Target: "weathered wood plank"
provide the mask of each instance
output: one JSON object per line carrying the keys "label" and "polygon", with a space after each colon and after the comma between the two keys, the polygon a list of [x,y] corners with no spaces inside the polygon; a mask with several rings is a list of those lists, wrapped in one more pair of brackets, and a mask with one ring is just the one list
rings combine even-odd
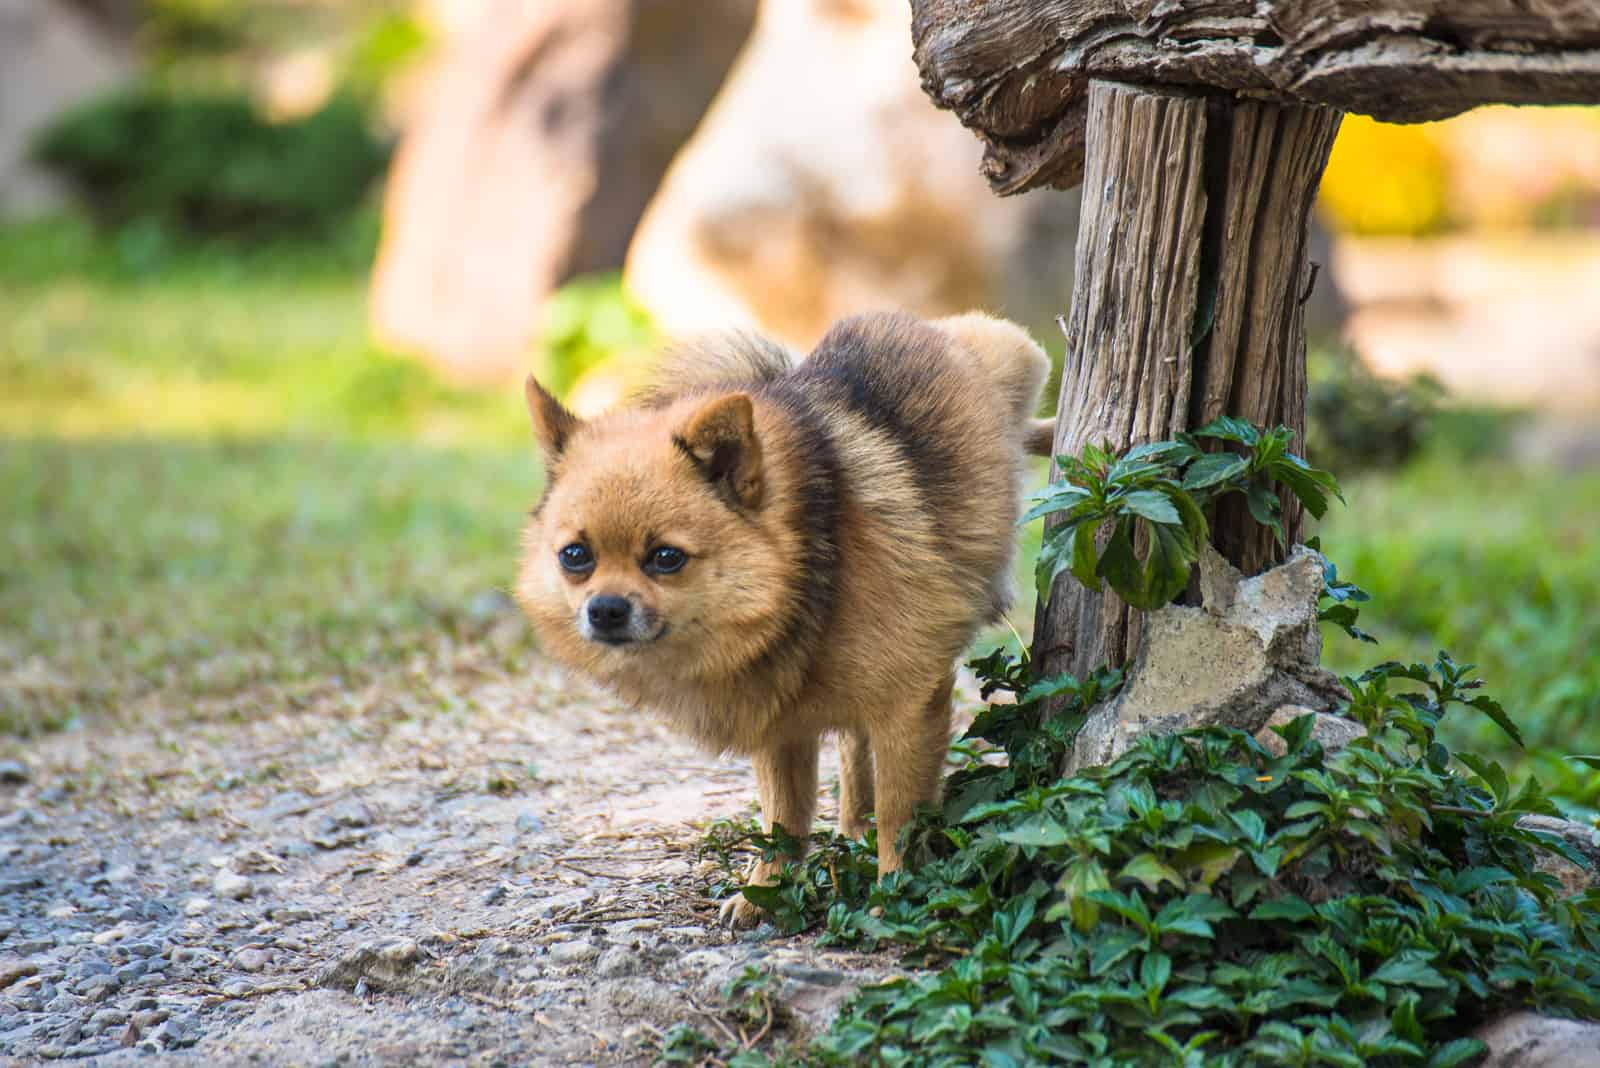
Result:
{"label": "weathered wood plank", "polygon": [[1194,0],[1178,3],[1138,0],[912,0],[915,55],[927,94],[959,117],[986,142],[985,172],[996,192],[1012,193],[1043,185],[1070,187],[1083,175],[1085,92],[1090,77],[1187,87],[1206,87],[1269,101],[1330,107],[1399,122],[1439,119],[1485,103],[1600,103],[1600,3],[1588,0]]}
{"label": "weathered wood plank", "polygon": [[[1201,247],[1206,205],[1204,150],[1208,108],[1204,97],[1175,91],[1146,90],[1097,81],[1088,96],[1089,138],[1076,259],[1078,273],[1069,317],[1054,454],[1074,454],[1092,442],[1122,448],[1136,442],[1161,439],[1187,426],[1192,364],[1189,350],[1201,280]],[[1067,669],[1080,675],[1102,663],[1121,664],[1131,657],[1137,642],[1137,615],[1114,594],[1089,592],[1064,575],[1035,619],[1034,657],[1043,674]]]}

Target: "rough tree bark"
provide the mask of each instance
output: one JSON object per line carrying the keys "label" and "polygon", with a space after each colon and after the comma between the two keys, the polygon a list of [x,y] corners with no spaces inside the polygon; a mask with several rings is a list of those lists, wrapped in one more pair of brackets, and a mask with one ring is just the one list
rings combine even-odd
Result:
{"label": "rough tree bark", "polygon": [[1399,123],[1440,119],[1485,103],[1592,103],[1600,100],[1600,5],[1591,0],[1381,0],[1357,3],[1346,0],[1188,0],[1182,4],[1129,0],[1057,0],[974,4],[969,0],[912,0],[916,57],[925,89],[938,104],[952,110],[986,143],[985,172],[997,192],[1012,193],[1043,185],[1073,187],[1082,176],[1089,79],[1106,78],[1148,84],[1209,87],[1252,98],[1337,108]]}
{"label": "rough tree bark", "polygon": [[[1090,89],[1084,198],[1055,442],[1056,454],[1076,453],[1089,443],[1117,446],[1166,438],[1223,414],[1305,431],[1305,352],[1300,303],[1312,273],[1304,254],[1309,207],[1341,116],[1332,110],[1232,101],[1196,93],[1095,82]],[[1064,576],[1035,620],[1035,654],[1042,670],[1083,673],[1102,663],[1124,664],[1137,649],[1139,616],[1113,594],[1088,591]],[[1242,512],[1220,510],[1213,534],[1220,552],[1249,576],[1282,559],[1280,546]],[[1286,532],[1292,544],[1299,531],[1299,515],[1286,499]]]}
{"label": "rough tree bark", "polygon": [[[1180,4],[1137,0],[994,0],[912,0],[915,55],[927,94],[976,132],[986,145],[984,169],[992,188],[1003,194],[1044,186],[1085,185],[1056,451],[1075,452],[1091,440],[1118,447],[1166,436],[1223,414],[1304,432],[1305,381],[1303,299],[1312,282],[1305,254],[1307,216],[1341,113],[1354,110],[1392,121],[1435,120],[1487,102],[1600,102],[1600,7],[1591,0],[1385,0],[1357,5],[1340,0],[1192,0]],[[1138,620],[1120,601],[1062,583],[1036,620],[1035,661],[1044,672],[1127,662],[1138,642]],[[1231,500],[1214,519],[1213,544],[1247,576],[1275,562],[1279,549]],[[1289,541],[1299,534],[1299,514],[1286,507]]]}

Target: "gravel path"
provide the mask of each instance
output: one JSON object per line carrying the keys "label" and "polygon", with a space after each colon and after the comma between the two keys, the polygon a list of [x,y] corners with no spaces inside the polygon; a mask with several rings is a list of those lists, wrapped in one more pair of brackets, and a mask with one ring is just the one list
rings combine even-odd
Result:
{"label": "gravel path", "polygon": [[822,1019],[860,979],[887,975],[893,960],[817,950],[809,939],[773,939],[770,927],[738,939],[716,927],[716,904],[705,896],[715,865],[696,860],[697,827],[713,817],[746,813],[755,790],[746,764],[706,757],[640,714],[615,708],[540,663],[513,678],[464,658],[436,674],[234,724],[152,720],[119,730],[75,731],[42,739],[16,760],[0,761],[0,1066],[79,1057],[96,1064],[320,1065],[648,1063],[653,1036],[684,1019],[715,1030],[702,1011],[716,1006],[719,987],[751,964],[773,971],[798,1027]]}

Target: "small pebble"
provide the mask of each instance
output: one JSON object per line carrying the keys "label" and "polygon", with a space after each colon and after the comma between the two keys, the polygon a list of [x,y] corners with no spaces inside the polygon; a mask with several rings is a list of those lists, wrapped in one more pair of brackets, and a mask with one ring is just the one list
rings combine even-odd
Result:
{"label": "small pebble", "polygon": [[549,947],[546,954],[547,959],[555,964],[570,965],[583,963],[594,960],[600,955],[600,950],[592,944],[581,941],[558,943]]}
{"label": "small pebble", "polygon": [[31,774],[28,766],[18,760],[12,759],[0,760],[0,784],[19,785],[28,782]]}
{"label": "small pebble", "polygon": [[118,991],[122,985],[115,975],[97,975],[89,978],[79,985],[79,989],[82,994],[94,1001],[101,1001]]}
{"label": "small pebble", "polygon": [[247,948],[238,951],[234,956],[235,964],[244,971],[252,973],[262,971],[271,961],[271,956],[267,951],[257,948]]}
{"label": "small pebble", "polygon": [[613,946],[601,954],[595,966],[595,974],[603,978],[613,978],[631,975],[638,971],[638,958],[631,950],[618,946]]}
{"label": "small pebble", "polygon": [[39,967],[34,961],[23,959],[14,959],[10,960],[0,960],[0,991],[25,978],[39,973]]}
{"label": "small pebble", "polygon": [[199,916],[209,912],[213,903],[207,898],[196,896],[188,899],[183,906],[184,914],[191,917]]}
{"label": "small pebble", "polygon": [[218,896],[234,900],[242,900],[250,896],[254,888],[251,880],[247,877],[224,868],[213,879],[213,890]]}

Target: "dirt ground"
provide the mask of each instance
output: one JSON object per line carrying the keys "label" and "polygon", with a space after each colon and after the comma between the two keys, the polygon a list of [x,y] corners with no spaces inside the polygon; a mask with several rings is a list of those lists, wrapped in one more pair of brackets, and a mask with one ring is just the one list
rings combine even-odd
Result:
{"label": "dirt ground", "polygon": [[511,677],[463,654],[416,686],[376,687],[359,695],[330,693],[303,709],[265,707],[239,722],[150,719],[115,730],[75,730],[34,742],[23,760],[0,764],[0,1066],[79,1057],[101,1065],[647,1064],[662,1031],[683,1020],[715,1035],[719,987],[752,964],[774,973],[797,1030],[823,1020],[858,982],[892,972],[894,960],[818,949],[811,938],[780,939],[769,926],[737,937],[718,928],[714,861],[695,856],[706,820],[749,813],[755,785],[745,762],[706,756],[640,713],[620,708],[538,660]]}

